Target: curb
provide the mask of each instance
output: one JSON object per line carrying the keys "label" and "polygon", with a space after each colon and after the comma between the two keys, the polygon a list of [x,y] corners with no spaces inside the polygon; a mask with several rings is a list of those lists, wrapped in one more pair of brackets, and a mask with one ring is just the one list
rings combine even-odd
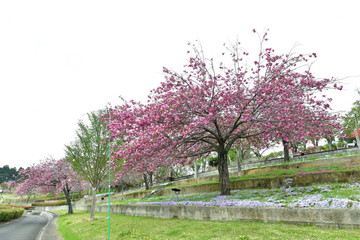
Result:
{"label": "curb", "polygon": [[55,213],[46,211],[42,211],[39,216],[43,216],[47,218],[48,219],[48,223],[43,227],[36,238],[36,240],[62,240],[58,234],[56,222],[59,217],[59,215]]}

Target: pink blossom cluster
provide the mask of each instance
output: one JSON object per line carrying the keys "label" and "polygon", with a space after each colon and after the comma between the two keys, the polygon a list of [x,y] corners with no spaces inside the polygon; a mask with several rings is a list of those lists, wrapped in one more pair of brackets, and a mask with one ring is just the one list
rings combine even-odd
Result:
{"label": "pink blossom cluster", "polygon": [[57,194],[65,190],[80,190],[83,182],[79,180],[76,173],[72,170],[70,164],[63,160],[57,160],[50,158],[47,159],[42,161],[38,164],[32,166],[28,169],[23,169],[20,173],[22,178],[16,190],[17,195],[33,195],[36,193],[52,193]]}
{"label": "pink blossom cluster", "polygon": [[16,188],[18,185],[19,184],[15,181],[9,181],[4,183],[8,186],[9,189]]}
{"label": "pink blossom cluster", "polygon": [[360,164],[356,162],[352,162],[350,163],[346,163],[344,164],[350,166],[348,165],[353,165]]}

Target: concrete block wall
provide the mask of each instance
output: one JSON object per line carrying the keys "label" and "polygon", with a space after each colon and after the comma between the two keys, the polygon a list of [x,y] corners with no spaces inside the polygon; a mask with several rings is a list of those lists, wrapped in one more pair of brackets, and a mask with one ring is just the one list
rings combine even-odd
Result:
{"label": "concrete block wall", "polygon": [[[250,208],[228,207],[215,207],[193,206],[174,206],[152,205],[111,205],[111,214],[120,214],[132,216],[142,216],[172,219],[170,218],[205,220],[219,220],[242,221],[278,222],[313,225],[325,227],[338,228],[360,228],[360,210],[354,209],[327,209],[305,208]],[[109,206],[103,205],[101,206],[96,206],[96,212],[107,212]],[[76,206],[76,210],[90,210],[90,206]]]}

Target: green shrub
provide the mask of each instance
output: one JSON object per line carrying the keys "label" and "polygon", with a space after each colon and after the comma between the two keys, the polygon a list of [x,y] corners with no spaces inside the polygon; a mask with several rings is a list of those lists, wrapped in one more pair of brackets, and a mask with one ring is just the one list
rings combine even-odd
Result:
{"label": "green shrub", "polygon": [[283,151],[279,151],[277,152],[272,152],[269,154],[260,158],[260,160],[266,160],[278,158],[283,156]]}
{"label": "green shrub", "polygon": [[65,205],[67,204],[65,200],[61,200],[63,201],[46,202],[36,202],[31,205],[35,207],[36,206],[60,206]]}
{"label": "green shrub", "polygon": [[47,199],[50,200],[64,200],[67,198],[64,196],[54,196],[50,198]]}
{"label": "green shrub", "polygon": [[0,222],[3,222],[8,221],[12,219],[20,217],[24,212],[25,210],[22,208],[4,208],[0,209]]}
{"label": "green shrub", "polygon": [[33,207],[28,205],[17,205],[11,204],[8,204],[4,205],[0,205],[0,209],[15,208],[22,208],[26,210],[31,209],[33,209]]}
{"label": "green shrub", "polygon": [[218,157],[210,157],[209,160],[209,165],[213,167],[217,167],[218,165]]}

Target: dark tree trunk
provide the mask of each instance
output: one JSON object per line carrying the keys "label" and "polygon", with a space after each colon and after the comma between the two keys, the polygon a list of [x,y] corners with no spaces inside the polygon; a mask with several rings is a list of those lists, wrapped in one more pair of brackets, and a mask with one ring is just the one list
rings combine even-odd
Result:
{"label": "dark tree trunk", "polygon": [[283,140],[284,154],[284,161],[288,161],[286,162],[290,161],[289,149],[288,142],[287,142]]}
{"label": "dark tree trunk", "polygon": [[258,159],[260,159],[262,156],[262,152],[261,154],[259,150],[253,150],[253,152]]}
{"label": "dark tree trunk", "polygon": [[298,144],[291,144],[291,146],[294,150],[294,153],[297,153],[298,151]]}
{"label": "dark tree trunk", "polygon": [[63,189],[63,191],[65,195],[68,207],[68,214],[73,214],[72,201],[71,203],[70,194],[70,190],[68,184],[69,183],[66,183]]}
{"label": "dark tree trunk", "polygon": [[143,174],[144,181],[145,185],[145,188],[147,189],[151,188],[149,187],[148,178],[147,176],[144,172]]}
{"label": "dark tree trunk", "polygon": [[152,186],[153,186],[153,173],[152,172],[148,172],[149,178],[149,185]]}
{"label": "dark tree trunk", "polygon": [[174,173],[172,168],[170,167],[169,177],[169,181],[174,181]]}
{"label": "dark tree trunk", "polygon": [[227,161],[227,152],[223,151],[219,152],[218,153],[218,165],[219,179],[220,189],[221,195],[230,195],[230,183],[228,166]]}

